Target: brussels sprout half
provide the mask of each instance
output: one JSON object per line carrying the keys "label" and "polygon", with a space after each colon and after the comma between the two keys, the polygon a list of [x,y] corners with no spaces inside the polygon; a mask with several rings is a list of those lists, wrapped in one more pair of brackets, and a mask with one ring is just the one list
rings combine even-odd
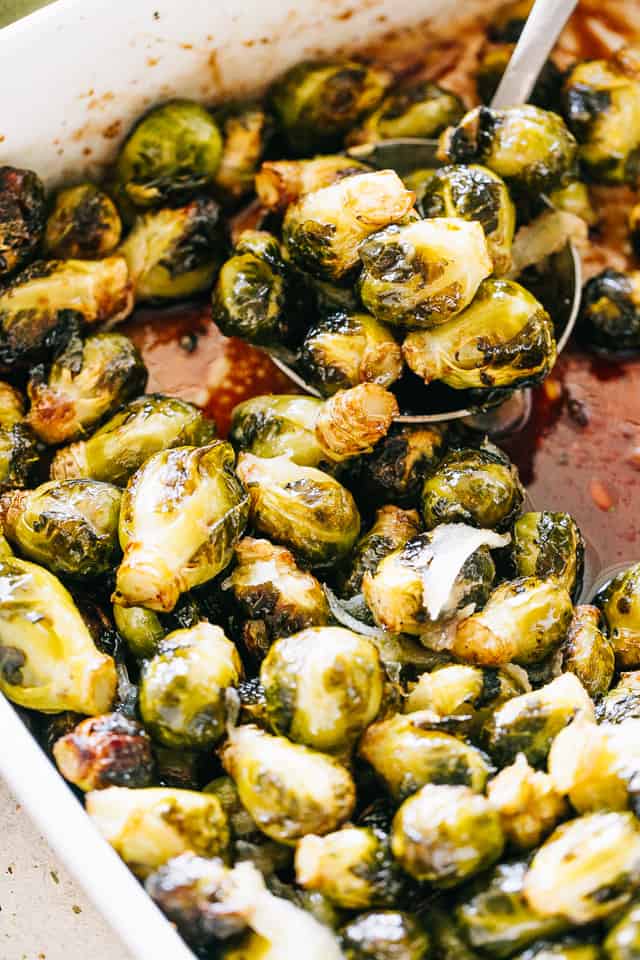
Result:
{"label": "brussels sprout half", "polygon": [[150,786],[153,778],[154,762],[149,736],[140,724],[116,712],[82,720],[71,732],[56,740],[52,750],[59,770],[66,779],[84,791],[88,791],[115,786],[140,788]]}
{"label": "brussels sprout half", "polygon": [[[487,785],[487,795],[490,802],[499,812],[505,837],[515,848],[526,850],[539,846],[542,841],[566,815],[568,810],[563,794],[556,786],[552,776],[532,768],[523,754],[518,754],[514,762],[500,771]],[[557,739],[563,735],[563,730]]]}
{"label": "brussels sprout half", "polygon": [[584,541],[577,525],[571,516],[565,513],[554,513],[546,512],[529,512],[521,515],[513,526],[513,561],[517,577],[528,577],[533,576],[543,579],[554,579],[575,598],[581,587],[584,561]]}
{"label": "brussels sprout half", "polygon": [[122,225],[116,206],[107,194],[91,183],[87,183],[61,190],[56,195],[54,206],[47,220],[43,243],[43,248],[47,256],[53,258],[68,258],[93,259],[105,256],[114,251],[120,241]]}
{"label": "brussels sprout half", "polygon": [[358,161],[346,156],[338,154],[315,157],[311,159],[267,161],[263,163],[255,178],[255,190],[262,206],[270,210],[282,212],[301,196],[331,185],[347,176],[368,171],[368,167]]}
{"label": "brussels sprout half", "polygon": [[45,194],[44,187],[39,177],[33,171],[7,166],[0,166],[0,278],[4,279],[9,274],[21,267],[34,255],[43,234],[45,222]]}
{"label": "brussels sprout half", "polygon": [[611,642],[600,629],[600,612],[596,606],[580,605],[575,608],[574,615],[567,636],[566,644],[563,650],[563,669],[576,674],[591,697],[596,700],[608,692],[615,670],[615,653]]}
{"label": "brussels sprout half", "polygon": [[389,504],[376,511],[372,526],[357,542],[350,558],[348,573],[342,578],[341,592],[344,597],[351,597],[361,592],[363,577],[368,573],[374,576],[380,562],[387,556],[403,546],[420,532],[421,522],[416,510],[404,510]]}
{"label": "brussels sprout half", "polygon": [[266,395],[250,398],[233,408],[229,439],[237,451],[246,451],[262,458],[269,458],[285,455],[301,466],[318,467],[324,459],[324,452],[316,437],[315,426],[323,402],[315,397],[292,395]]}
{"label": "brussels sprout half", "polygon": [[215,176],[215,183],[223,196],[235,200],[251,192],[254,184],[254,177],[274,132],[273,120],[258,102],[241,103],[228,104],[217,111],[214,117],[223,136],[223,146],[219,164]]}
{"label": "brussels sprout half", "polygon": [[369,143],[397,138],[434,138],[450,125],[457,123],[465,113],[465,107],[462,101],[456,94],[428,81],[421,81],[393,89],[382,101],[378,107],[367,115],[363,122],[348,135],[347,142],[351,145]]}
{"label": "brussels sprout half", "polygon": [[635,564],[616,576],[596,599],[602,609],[608,635],[614,649],[617,665],[622,668],[640,666],[640,564]]}

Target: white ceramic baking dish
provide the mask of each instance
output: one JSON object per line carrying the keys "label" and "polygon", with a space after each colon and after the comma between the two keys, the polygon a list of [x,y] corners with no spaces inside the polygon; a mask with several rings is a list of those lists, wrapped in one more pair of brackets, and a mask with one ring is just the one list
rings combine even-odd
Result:
{"label": "white ceramic baking dish", "polygon": [[[435,31],[455,34],[457,20],[478,14],[489,15],[497,0],[218,0],[62,0],[0,31],[0,61],[3,79],[0,88],[0,164],[12,163],[35,169],[50,184],[97,172],[110,160],[129,124],[151,104],[175,96],[193,97],[208,103],[263,88],[277,73],[298,60],[356,46],[383,37],[387,31],[428,20]],[[81,807],[7,701],[0,694],[0,773],[137,960],[193,960],[193,956],[127,869],[93,827]]]}

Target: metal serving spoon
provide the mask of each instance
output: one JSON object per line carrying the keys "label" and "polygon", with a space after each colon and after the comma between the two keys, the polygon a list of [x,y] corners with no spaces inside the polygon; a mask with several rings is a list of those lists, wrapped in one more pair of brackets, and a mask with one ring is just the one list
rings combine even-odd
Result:
{"label": "metal serving spoon", "polygon": [[[399,422],[419,424],[467,418],[470,426],[496,434],[514,429],[526,420],[530,406],[530,390],[517,390],[498,407],[483,414],[481,406],[460,408],[460,392],[439,383],[426,384],[408,370],[393,387],[402,413],[396,418]],[[577,4],[577,0],[536,0],[509,63],[491,103],[492,107],[498,109],[527,102],[539,74],[560,33]],[[548,275],[554,279],[552,295],[558,354],[564,348],[576,321],[581,295],[581,267],[579,255],[569,242],[561,251],[553,256]],[[348,154],[376,169],[393,169],[402,176],[420,168],[436,168],[442,165],[437,156],[438,141],[421,138],[403,138],[362,145],[349,149]],[[317,396],[321,395],[298,372],[277,356],[272,356],[273,361],[287,376],[306,392]],[[545,295],[535,291],[543,303]]]}

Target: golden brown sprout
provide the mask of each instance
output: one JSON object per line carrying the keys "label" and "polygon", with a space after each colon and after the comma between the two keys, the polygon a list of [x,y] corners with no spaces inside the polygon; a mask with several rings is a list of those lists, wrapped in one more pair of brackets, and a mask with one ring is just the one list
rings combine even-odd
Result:
{"label": "golden brown sprout", "polygon": [[611,642],[600,629],[600,613],[597,607],[586,605],[580,605],[575,608],[574,616],[568,631],[566,644],[563,651],[563,668],[577,675],[592,698],[596,699],[602,696],[609,690],[615,670],[615,655]]}
{"label": "golden brown sprout", "polygon": [[399,412],[398,404],[395,396],[376,383],[364,383],[347,390],[339,392],[324,402],[316,422],[315,429],[316,437],[329,459],[338,462],[355,456],[372,452],[373,448],[387,433],[393,419]]}
{"label": "golden brown sprout", "polygon": [[107,194],[91,183],[87,183],[61,190],[57,193],[53,209],[47,220],[43,244],[46,255],[53,258],[69,258],[92,259],[108,255],[118,246],[122,230],[122,225],[116,206]]}
{"label": "golden brown sprout", "polygon": [[53,747],[53,753],[58,768],[64,777],[85,792],[111,786],[134,787],[138,788],[149,786],[152,782],[154,763],[150,739],[141,725],[117,713],[113,713],[85,719],[71,732],[57,740]]}
{"label": "golden brown sprout", "polygon": [[529,764],[524,754],[518,754],[514,763],[500,771],[487,785],[487,797],[500,816],[503,831],[506,838],[515,848],[527,850],[538,846],[568,812],[562,793],[557,791],[552,777],[543,772],[534,770]]}
{"label": "golden brown sprout", "polygon": [[346,177],[367,171],[367,167],[358,161],[342,155],[326,155],[310,159],[269,161],[264,162],[255,177],[255,189],[262,206],[275,211],[283,211],[301,196],[330,185]]}
{"label": "golden brown sprout", "polygon": [[376,511],[373,524],[357,543],[351,556],[348,576],[343,580],[341,592],[344,597],[354,596],[361,591],[363,578],[366,573],[374,574],[382,559],[405,544],[420,532],[421,522],[416,510],[403,510],[391,504],[387,504]]}

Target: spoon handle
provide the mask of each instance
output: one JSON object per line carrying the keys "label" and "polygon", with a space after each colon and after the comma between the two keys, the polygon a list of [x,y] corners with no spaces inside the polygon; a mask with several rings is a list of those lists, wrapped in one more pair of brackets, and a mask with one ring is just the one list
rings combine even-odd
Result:
{"label": "spoon handle", "polygon": [[536,0],[528,17],[522,33],[492,101],[491,108],[498,109],[520,105],[527,102],[542,68],[566,23],[577,4],[578,0]]}

